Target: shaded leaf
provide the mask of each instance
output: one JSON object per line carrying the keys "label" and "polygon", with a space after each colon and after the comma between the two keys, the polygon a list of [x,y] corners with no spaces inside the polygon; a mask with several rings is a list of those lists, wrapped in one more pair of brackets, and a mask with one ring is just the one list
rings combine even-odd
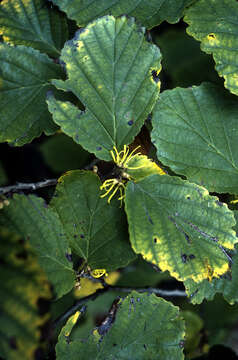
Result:
{"label": "shaded leaf", "polygon": [[151,0],[148,4],[148,0],[115,0],[108,2],[108,0],[93,1],[91,0],[53,0],[54,3],[59,6],[61,10],[66,12],[69,18],[74,19],[80,27],[87,25],[91,21],[104,15],[110,14],[116,16],[125,15],[132,16],[138,19],[140,23],[148,28],[151,28],[166,20],[170,23],[177,23],[182,16],[185,7],[191,4],[195,0]]}
{"label": "shaded leaf", "polygon": [[193,359],[196,360],[207,360],[216,359],[219,357],[226,358],[230,360],[237,360],[237,355],[235,351],[228,347],[223,345],[216,345],[212,346],[208,353],[207,353],[202,356],[200,356]]}
{"label": "shaded leaf", "polygon": [[63,131],[90,152],[95,153],[97,157],[106,160],[110,160],[110,151],[115,145],[119,151],[124,145],[131,143],[143,124],[146,118],[151,111],[159,94],[160,83],[157,75],[160,70],[160,64],[161,56],[158,47],[147,42],[144,37],[144,29],[137,26],[132,18],[128,19],[124,16],[117,19],[111,16],[105,16],[88,25],[85,29],[76,33],[75,38],[67,43],[62,51],[61,61],[65,62],[68,78],[65,82],[54,80],[53,84],[59,89],[71,91],[82,101],[86,108],[85,112],[80,111],[76,106],[69,102],[57,101],[50,93],[47,101],[54,120],[61,127]]}
{"label": "shaded leaf", "polygon": [[4,225],[9,225],[15,231],[25,238],[29,238],[30,243],[37,253],[39,259],[39,263],[45,271],[55,290],[57,297],[59,297],[71,290],[74,284],[75,277],[71,262],[67,259],[66,254],[70,253],[67,239],[62,225],[56,213],[45,204],[43,200],[34,196],[15,195],[10,201],[9,206],[5,206],[1,212],[0,223]]}
{"label": "shaded leaf", "polygon": [[238,95],[238,63],[237,59],[238,53],[238,26],[237,22],[238,12],[238,4],[236,0],[199,0],[186,11],[186,15],[184,19],[189,25],[187,29],[188,34],[201,42],[201,49],[206,52],[212,54],[216,63],[216,69],[221,77],[222,75],[225,80],[225,87],[229,89],[232,93]]}
{"label": "shaded leaf", "polygon": [[57,211],[69,240],[71,248],[81,257],[86,260],[89,266],[93,269],[105,269],[110,271],[126,265],[136,257],[130,246],[128,239],[127,225],[125,215],[123,211],[119,206],[117,201],[113,202],[109,205],[106,199],[100,199],[100,187],[101,183],[97,175],[89,171],[70,171],[61,177],[58,182],[55,195],[51,202],[51,206]]}
{"label": "shaded leaf", "polygon": [[201,331],[204,325],[204,323],[202,319],[194,312],[190,311],[182,311],[181,314],[185,321],[186,334],[185,339],[185,349],[187,356],[189,353],[189,358],[193,358],[199,345],[202,336]]}
{"label": "shaded leaf", "polygon": [[64,328],[62,329],[56,349],[57,359],[62,360],[66,359],[69,360],[82,357],[89,359],[101,360],[118,359],[131,360],[136,358],[136,360],[160,358],[166,360],[172,359],[176,360],[180,360],[184,359],[180,343],[184,337],[184,324],[182,320],[179,316],[178,308],[163,299],[159,298],[154,295],[140,294],[134,291],[116,305],[115,317],[105,331],[105,333],[102,332],[102,326],[98,327],[97,332],[90,336],[87,342],[80,339],[75,340],[71,342],[69,336],[72,328],[78,315],[77,313],[72,317],[68,321]]}
{"label": "shaded leaf", "polygon": [[46,53],[51,56],[56,57],[60,56],[60,50],[67,39],[68,31],[66,19],[58,11],[53,11],[46,7],[46,0],[3,0],[0,5],[0,35],[2,35],[4,41],[8,42],[15,45],[23,45],[32,47]]}
{"label": "shaded leaf", "polygon": [[[213,301],[206,301],[200,306],[195,308],[203,308],[202,317],[204,319],[205,327],[207,334],[207,341],[209,345],[218,344],[225,344],[235,349],[237,341],[236,340],[236,333],[234,330],[236,322],[238,315],[238,304],[229,305],[220,294],[215,297]],[[218,314],[222,314],[222,316],[218,316]]]}
{"label": "shaded leaf", "polygon": [[88,163],[90,158],[90,154],[84,150],[81,146],[75,143],[72,138],[69,137],[64,134],[56,134],[51,137],[46,139],[42,144],[40,144],[39,148],[48,166],[54,171],[58,173],[62,173],[71,170],[78,169],[84,167]]}
{"label": "shaded leaf", "polygon": [[136,253],[141,253],[144,258],[160,267],[163,271],[168,269],[172,276],[183,281],[190,278],[197,282],[224,274],[229,268],[229,259],[223,248],[232,249],[238,241],[232,228],[235,222],[232,212],[228,209],[226,204],[219,203],[216,197],[209,196],[208,191],[204,188],[175,177],[155,175],[151,175],[136,183],[129,182],[126,191],[125,207],[129,224],[129,230],[132,247]]}
{"label": "shaded leaf", "polygon": [[0,80],[1,84],[0,93],[0,141],[14,142],[14,145],[23,145],[39,135],[44,131],[48,135],[53,133],[58,129],[52,121],[45,102],[46,92],[53,88],[49,81],[53,78],[63,78],[64,74],[60,66],[55,64],[44,54],[42,54],[37,50],[23,46],[11,46],[2,43],[0,46]]}
{"label": "shaded leaf", "polygon": [[168,272],[162,272],[157,269],[154,269],[153,266],[145,261],[140,257],[124,269],[116,285],[116,286],[127,287],[146,287],[151,286],[151,287],[155,286],[164,281],[165,282],[171,280]]}
{"label": "shaded leaf", "polygon": [[[199,42],[194,39],[186,33],[185,29],[181,29],[179,24],[176,28],[171,27],[155,36],[153,39],[155,43],[159,46],[163,55],[162,66],[163,71],[161,75],[161,79],[162,85],[166,80],[166,88],[173,88],[178,86],[185,87],[194,85],[198,85],[203,81],[220,82],[223,87],[223,81],[219,76],[214,68],[215,66],[212,56],[208,55],[201,51]],[[163,82],[163,72],[165,72],[166,77]]]}
{"label": "shaded leaf", "polygon": [[0,294],[0,321],[1,325],[0,336],[0,356],[5,359],[11,360],[26,359],[32,360],[34,357],[34,353],[40,345],[40,340],[41,334],[39,329],[49,318],[48,314],[39,315],[38,303],[39,299],[48,299],[51,297],[49,284],[42,270],[37,263],[35,256],[27,243],[22,244],[18,236],[12,234],[4,229],[0,229],[1,242],[0,251],[0,277],[1,281]]}
{"label": "shaded leaf", "polygon": [[157,149],[157,154],[162,163],[169,166],[175,172],[186,176],[189,180],[205,186],[211,191],[216,192],[224,192],[237,193],[238,189],[238,150],[237,146],[238,136],[238,124],[237,120],[238,104],[235,97],[216,85],[205,83],[199,86],[185,89],[179,88],[163,92],[154,110],[153,117],[153,123],[152,140]]}

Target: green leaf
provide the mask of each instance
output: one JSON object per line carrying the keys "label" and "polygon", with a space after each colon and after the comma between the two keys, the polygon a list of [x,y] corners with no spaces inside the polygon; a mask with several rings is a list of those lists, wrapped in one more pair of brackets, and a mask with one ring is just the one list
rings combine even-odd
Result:
{"label": "green leaf", "polygon": [[[220,78],[214,67],[215,65],[214,61],[211,55],[209,55],[200,50],[200,43],[187,34],[185,28],[177,27],[170,27],[162,32],[158,32],[153,38],[154,42],[158,45],[163,55],[162,64],[163,72],[161,75],[161,82],[166,81],[166,88],[173,88],[178,86],[185,87],[202,84],[200,83],[204,81],[219,82],[223,87],[223,79]],[[162,77],[165,72],[165,79]]]}
{"label": "green leaf", "polygon": [[132,288],[141,287],[154,287],[163,282],[171,280],[171,278],[168,272],[163,272],[159,271],[156,267],[142,259],[141,256],[123,270],[119,279],[116,283],[116,286],[123,287],[134,287]]}
{"label": "green leaf", "polygon": [[67,39],[68,33],[66,18],[61,14],[46,7],[46,0],[3,0],[0,5],[0,35],[2,35],[4,41],[8,42],[14,45],[23,45],[32,47],[46,53],[51,56],[55,57],[59,57],[60,53],[60,50]]}
{"label": "green leaf", "polygon": [[238,63],[237,59],[238,55],[238,27],[237,23],[238,11],[238,3],[234,0],[199,0],[186,11],[186,15],[184,19],[189,25],[187,29],[188,34],[201,42],[201,49],[206,52],[213,55],[219,75],[224,77],[225,81],[225,87],[229,89],[232,93],[238,95]]}
{"label": "green leaf", "polygon": [[215,295],[219,293],[223,294],[224,298],[231,304],[233,304],[238,301],[237,285],[238,277],[238,263],[237,256],[234,256],[233,258],[232,275],[234,271],[234,280],[230,273],[228,273],[218,279],[213,279],[212,281],[204,280],[199,284],[196,283],[191,279],[186,280],[184,283],[186,290],[187,295],[192,299],[190,300],[192,304],[201,304],[203,301],[205,299],[209,301],[213,300]]}
{"label": "green leaf", "polygon": [[60,297],[71,290],[74,284],[75,277],[71,262],[69,261],[67,256],[70,252],[67,239],[62,225],[56,213],[45,204],[43,200],[32,195],[28,196],[20,195],[15,195],[10,201],[10,205],[4,207],[1,211],[0,223],[5,226],[8,225],[15,231],[25,238],[29,239],[32,246],[36,251],[39,259],[39,263],[45,271],[55,290],[57,297]]}
{"label": "green leaf", "polygon": [[102,325],[97,328],[97,332],[90,336],[87,342],[80,339],[68,342],[71,330],[78,315],[77,313],[68,320],[59,337],[59,341],[56,347],[57,360],[69,360],[82,357],[83,358],[99,360],[107,360],[111,359],[120,360],[129,360],[133,359],[140,360],[147,359],[180,360],[184,359],[181,345],[185,334],[184,323],[180,317],[178,308],[163,299],[159,298],[154,295],[142,294],[133,291],[131,294],[117,304],[115,309],[116,319],[114,323],[108,321],[106,325]]}
{"label": "green leaf", "polygon": [[62,173],[71,170],[82,168],[89,162],[90,158],[90,154],[87,152],[79,145],[74,142],[73,139],[61,133],[59,135],[58,133],[47,139],[39,146],[39,148],[47,164],[54,172],[58,173]]}
{"label": "green leaf", "polygon": [[204,326],[204,322],[203,321],[195,312],[189,311],[182,311],[181,314],[185,321],[186,332],[185,341],[185,348],[186,354],[190,354],[189,358],[194,358],[193,353],[194,351],[196,355],[196,351],[199,346],[200,340],[201,342],[202,333],[201,331]]}
{"label": "green leaf", "polygon": [[153,117],[153,123],[152,140],[157,149],[157,156],[162,163],[169,166],[175,172],[184,175],[191,181],[207,187],[209,191],[237,193],[238,189],[238,150],[237,146],[238,136],[238,125],[237,120],[238,104],[235,97],[223,89],[213,84],[205,83],[199,86],[185,89],[179,88],[163,92],[154,110]]}
{"label": "green leaf", "polygon": [[141,253],[144,258],[160,267],[163,271],[168,269],[172,276],[182,281],[191,278],[197,283],[207,278],[217,277],[227,271],[229,267],[228,259],[223,248],[232,249],[238,241],[232,228],[235,222],[232,211],[228,209],[226,204],[220,203],[216,197],[210,196],[206,189],[178,178],[165,175],[151,175],[136,183],[129,182],[127,186],[125,203],[129,226],[130,240],[135,253]]}
{"label": "green leaf", "polygon": [[[206,280],[202,281],[201,284],[197,284],[191,279],[187,280],[184,284],[186,288],[186,291],[191,300],[192,304],[200,304],[205,299],[210,300],[214,299],[215,294],[222,293],[225,299],[231,304],[238,302],[238,293],[237,289],[238,277],[238,248],[236,245],[236,251],[232,259],[231,271],[226,274],[218,279],[214,279],[210,282]],[[238,221],[238,211],[233,211],[236,221]],[[238,228],[236,223],[236,233]]]}
{"label": "green leaf", "polygon": [[111,1],[105,0],[96,1],[88,0],[53,0],[54,3],[59,6],[61,10],[66,12],[69,18],[74,19],[80,27],[87,25],[91,21],[104,15],[110,14],[116,16],[120,16],[125,14],[129,16],[132,16],[138,19],[140,23],[148,28],[151,28],[161,23],[165,20],[170,23],[177,23],[182,16],[185,7],[191,4],[195,0],[151,0],[148,4],[148,0],[115,0]]}
{"label": "green leaf", "polygon": [[58,214],[64,227],[65,232],[69,239],[70,245],[75,252],[81,257],[86,260],[91,269],[104,268],[110,271],[126,265],[136,257],[130,246],[128,239],[127,225],[125,215],[123,211],[116,200],[109,205],[106,198],[100,199],[100,187],[101,183],[97,175],[92,172],[86,171],[70,171],[64,175],[59,179],[54,198],[51,200],[51,205]]}
{"label": "green leaf", "polygon": [[[95,324],[95,319],[101,317],[101,316],[105,317],[109,312],[113,302],[115,301],[117,297],[121,295],[125,296],[125,294],[119,293],[115,291],[110,291],[103,293],[99,296],[87,302],[87,311],[83,315],[82,321],[78,321],[73,328],[72,332],[70,334],[70,340],[72,341],[83,338],[87,339],[92,333],[92,329],[94,328]],[[91,358],[94,359],[94,357]],[[95,287],[95,282],[94,285]]]}
{"label": "green leaf", "polygon": [[1,83],[0,94],[0,142],[14,142],[14,145],[23,145],[39,135],[44,131],[48,135],[53,133],[58,129],[52,121],[45,102],[46,92],[53,88],[49,81],[53,78],[63,78],[64,74],[60,66],[55,64],[45,55],[36,50],[21,45],[13,47],[6,44],[0,44],[0,79]]}
{"label": "green leaf", "polygon": [[[217,295],[212,302],[207,301],[201,306],[195,306],[199,309],[203,309],[201,313],[205,323],[205,328],[208,335],[207,340],[210,346],[214,344],[224,344],[232,346],[232,348],[235,348],[236,341],[235,338],[234,329],[238,315],[238,304],[231,305],[227,303],[221,295]],[[231,360],[232,356],[226,357]],[[218,316],[218,314],[222,314],[222,316]],[[237,360],[234,357],[233,360]],[[215,359],[217,358],[215,355]]]}
{"label": "green leaf", "polygon": [[80,111],[73,103],[57,101],[52,95],[48,96],[49,111],[53,114],[53,119],[62,129],[68,135],[90,152],[95,153],[97,157],[106,160],[111,160],[110,151],[115,146],[120,150],[124,145],[132,142],[154,105],[159,93],[160,84],[157,75],[152,76],[152,70],[156,75],[160,70],[160,64],[161,56],[158,48],[145,40],[143,28],[139,28],[132,18],[128,19],[124,16],[117,19],[111,16],[105,16],[88,25],[85,29],[76,33],[75,38],[71,41],[67,42],[62,52],[61,60],[66,64],[68,78],[65,82],[56,80],[52,83],[62,90],[71,91],[82,101],[86,108],[84,112]]}
{"label": "green leaf", "polygon": [[29,246],[28,242],[23,243],[19,237],[2,228],[0,231],[0,279],[1,283],[0,292],[0,321],[1,325],[0,334],[0,355],[2,359],[15,360],[19,359],[32,360],[36,349],[40,347],[40,334],[39,327],[44,325],[48,318],[48,314],[39,316],[38,299],[45,300],[51,298],[50,287],[42,270],[36,262],[36,258]]}
{"label": "green leaf", "polygon": [[128,162],[126,166],[126,172],[133,180],[134,181],[138,181],[150,175],[155,174],[164,175],[165,173],[159,166],[145,155],[136,154],[136,155],[131,158]]}

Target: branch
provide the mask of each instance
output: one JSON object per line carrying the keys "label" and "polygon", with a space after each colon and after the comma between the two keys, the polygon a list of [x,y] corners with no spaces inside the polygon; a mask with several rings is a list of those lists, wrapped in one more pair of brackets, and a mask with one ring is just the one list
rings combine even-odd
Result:
{"label": "branch", "polygon": [[35,183],[17,183],[16,185],[12,185],[3,187],[0,187],[0,195],[2,195],[11,192],[17,192],[23,190],[37,190],[37,189],[49,186],[52,186],[57,184],[57,179],[49,179],[47,180],[42,181]]}
{"label": "branch", "polygon": [[147,293],[152,293],[158,295],[162,297],[187,297],[187,295],[185,291],[179,290],[164,290],[156,288],[132,288],[118,287],[110,286],[109,288],[114,291],[127,292],[136,291],[140,293],[149,292]]}
{"label": "branch", "polygon": [[66,320],[72,315],[83,305],[87,302],[91,300],[95,300],[99,295],[101,295],[110,290],[111,291],[122,292],[129,293],[134,290],[140,293],[148,292],[149,293],[153,293],[162,297],[187,297],[187,295],[185,291],[179,290],[164,290],[156,288],[138,288],[122,287],[112,286],[107,284],[103,289],[99,289],[94,293],[81,299],[78,301],[64,313],[57,318],[54,322],[53,325],[53,329],[54,329],[62,322]]}
{"label": "branch", "polygon": [[72,306],[64,313],[57,318],[54,322],[52,327],[54,329],[62,322],[66,320],[73,314],[83,305],[90,300],[94,300],[101,294],[105,293],[107,290],[107,288],[103,288],[98,290],[94,293],[83,298],[78,301]]}

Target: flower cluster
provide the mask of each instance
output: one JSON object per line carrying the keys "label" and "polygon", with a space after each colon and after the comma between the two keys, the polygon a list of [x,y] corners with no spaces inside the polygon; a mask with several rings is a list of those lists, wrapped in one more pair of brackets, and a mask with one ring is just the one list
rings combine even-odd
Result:
{"label": "flower cluster", "polygon": [[125,185],[130,178],[130,177],[126,172],[127,169],[135,170],[140,168],[144,166],[132,167],[129,166],[129,162],[136,156],[141,155],[140,151],[136,153],[140,146],[136,147],[130,152],[129,146],[124,145],[123,149],[119,153],[115,145],[110,152],[114,162],[118,167],[121,171],[119,178],[113,178],[105,180],[101,186],[99,190],[105,190],[104,194],[100,196],[101,198],[105,197],[111,193],[108,199],[108,203],[109,203],[118,190],[120,194],[118,200],[120,200],[122,206],[122,201],[125,196]]}

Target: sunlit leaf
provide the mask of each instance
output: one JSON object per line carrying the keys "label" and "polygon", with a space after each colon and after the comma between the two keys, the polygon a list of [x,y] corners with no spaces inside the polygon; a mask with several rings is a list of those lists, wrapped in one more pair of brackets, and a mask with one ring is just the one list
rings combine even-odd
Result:
{"label": "sunlit leaf", "polygon": [[128,169],[127,167],[126,172],[134,181],[138,181],[148,176],[154,174],[164,175],[165,173],[159,166],[145,155],[137,155],[134,157],[130,159],[128,163]]}
{"label": "sunlit leaf", "polygon": [[[81,298],[85,297],[94,293],[99,289],[103,289],[103,286],[101,282],[95,282],[95,279],[83,278],[84,277],[80,278],[80,286],[76,289],[75,290],[74,294],[76,298]],[[115,271],[113,272],[111,272],[105,279],[105,281],[107,284],[114,285],[120,276],[120,273]]]}
{"label": "sunlit leaf", "polygon": [[[237,286],[238,280],[238,248],[236,245],[236,251],[232,258],[232,262],[230,271],[229,271],[218,279],[214,279],[210,282],[206,280],[202,281],[200,284],[196,284],[193,280],[189,279],[184,283],[185,287],[186,287],[186,291],[191,300],[192,304],[200,304],[204,299],[209,300],[213,300],[215,295],[219,293],[223,294],[224,298],[231,304],[238,302],[238,290]],[[238,219],[238,211],[234,211],[236,222]],[[238,231],[237,223],[236,225],[235,230]]]}
{"label": "sunlit leaf", "polygon": [[145,30],[139,27],[132,18],[123,17],[116,19],[111,16],[106,16],[97,20],[78,32],[72,40],[66,43],[60,59],[66,64],[68,79],[63,82],[54,79],[53,83],[57,88],[73,92],[85,106],[87,110],[83,112],[70,102],[57,101],[52,94],[48,94],[49,111],[53,114],[53,119],[62,129],[68,135],[90,152],[95,153],[97,157],[106,160],[111,160],[110,151],[115,145],[118,150],[122,149],[123,145],[131,143],[151,111],[159,94],[160,84],[158,76],[161,57],[158,47],[146,41],[144,36]]}
{"label": "sunlit leaf", "polygon": [[14,145],[22,145],[30,141],[44,132],[48,135],[54,133],[57,128],[52,120],[45,101],[46,93],[54,87],[50,84],[50,79],[55,78],[64,78],[64,74],[60,66],[54,63],[50,58],[36,50],[21,45],[17,46],[12,46],[2,43],[0,46],[0,141],[14,142]]}
{"label": "sunlit leaf", "polygon": [[1,325],[0,334],[0,357],[9,360],[16,360],[20,359],[33,360],[35,351],[40,347],[40,339],[41,335],[39,327],[43,325],[49,317],[48,314],[39,315],[39,307],[38,300],[49,299],[51,296],[49,283],[47,281],[46,277],[37,263],[36,258],[26,241],[23,245],[19,237],[10,233],[4,229],[0,229],[0,279],[1,283],[0,292],[0,321]]}
{"label": "sunlit leaf", "polygon": [[210,279],[225,273],[229,267],[229,257],[223,248],[232,249],[238,241],[232,228],[235,223],[234,216],[225,203],[220,203],[216,197],[210,196],[206,189],[178,178],[165,175],[151,175],[136,183],[129,182],[127,186],[125,203],[129,226],[130,239],[134,251],[141,254],[147,260],[157,265],[163,270],[169,270],[170,274],[179,280],[183,281],[190,278],[199,283],[204,279]]}
{"label": "sunlit leaf", "polygon": [[148,0],[110,0],[112,1],[104,0],[97,1],[87,0],[53,0],[54,3],[60,7],[60,9],[66,12],[69,18],[76,20],[78,26],[84,26],[93,20],[104,15],[111,14],[115,16],[126,15],[135,17],[140,23],[148,28],[151,28],[166,20],[171,23],[177,23],[182,16],[186,6],[197,0],[151,0],[149,3]]}
{"label": "sunlit leaf", "polygon": [[57,360],[69,360],[82,357],[87,359],[104,360],[114,359],[117,360],[129,360],[134,359],[139,360],[160,358],[164,360],[174,359],[175,360],[183,360],[183,356],[181,343],[184,337],[184,324],[179,315],[178,308],[163,299],[159,298],[154,295],[142,294],[133,292],[115,306],[115,318],[99,326],[95,332],[87,340],[79,338],[70,342],[70,333],[79,315],[77,313],[68,320],[67,324],[63,328],[59,337],[59,341],[56,347]]}
{"label": "sunlit leaf", "polygon": [[60,50],[67,39],[68,32],[66,18],[59,13],[50,9],[46,5],[46,0],[2,0],[0,6],[0,35],[2,35],[4,41],[8,42],[15,45],[23,45],[32,47],[46,53],[51,56],[58,57],[60,54]]}
{"label": "sunlit leaf", "polygon": [[10,201],[9,205],[4,207],[1,211],[0,223],[8,225],[26,239],[29,239],[31,245],[38,255],[39,263],[45,271],[51,283],[53,284],[57,297],[60,297],[72,289],[75,279],[71,261],[69,256],[70,252],[67,239],[62,225],[57,215],[52,209],[48,208],[43,200],[32,195],[28,196],[20,195],[15,195]]}
{"label": "sunlit leaf", "polygon": [[165,91],[161,94],[160,99],[156,105],[153,114],[153,123],[152,140],[157,149],[157,153],[159,160],[165,165],[169,165],[174,172],[184,175],[191,181],[207,187],[209,191],[237,193],[238,189],[238,124],[237,120],[238,104],[235,96],[231,95],[222,88],[212,84],[204,83],[202,85],[185,89],[181,88]]}
{"label": "sunlit leaf", "polygon": [[130,246],[128,236],[126,219],[123,211],[119,206],[118,201],[114,201],[109,205],[106,199],[99,198],[101,194],[100,189],[101,183],[97,175],[92,172],[86,171],[71,171],[62,176],[59,180],[54,197],[51,202],[51,206],[57,211],[72,248],[77,254],[85,260],[92,269],[104,269],[110,271],[126,265],[136,257]]}
{"label": "sunlit leaf", "polygon": [[216,69],[221,77],[222,75],[225,80],[225,87],[229,89],[232,93],[238,95],[238,31],[237,16],[238,18],[238,4],[236,0],[199,0],[186,11],[186,15],[184,19],[189,25],[187,29],[188,34],[201,42],[201,49],[206,52],[212,54],[216,63]]}

